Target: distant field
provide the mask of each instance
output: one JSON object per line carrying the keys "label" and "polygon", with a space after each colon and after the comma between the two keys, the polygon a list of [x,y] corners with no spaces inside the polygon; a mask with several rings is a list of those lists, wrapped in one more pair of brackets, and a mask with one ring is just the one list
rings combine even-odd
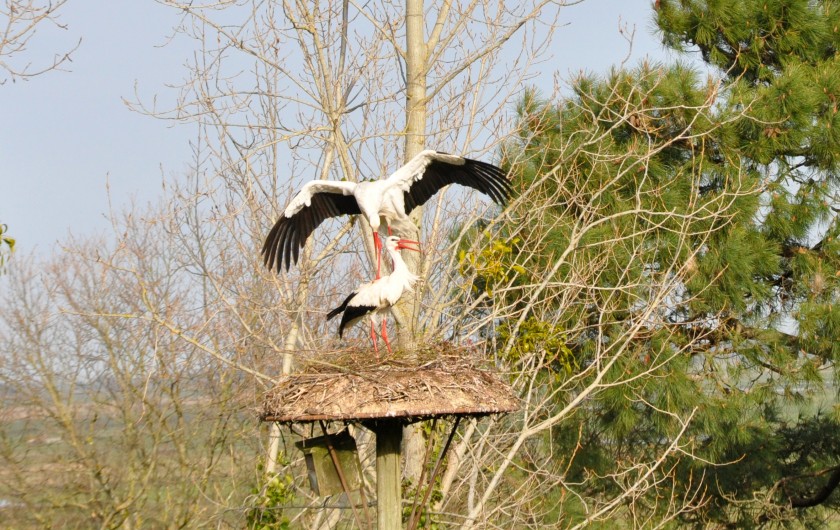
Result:
{"label": "distant field", "polygon": [[192,527],[213,522],[213,526],[242,528],[247,500],[255,484],[261,430],[253,417],[240,416],[213,423],[205,421],[200,410],[174,417],[167,424],[146,422],[124,423],[116,418],[94,413],[92,422],[87,411],[71,431],[38,414],[27,415],[22,408],[4,410],[0,420],[0,528],[18,529],[51,527],[62,528],[121,527],[127,528]]}

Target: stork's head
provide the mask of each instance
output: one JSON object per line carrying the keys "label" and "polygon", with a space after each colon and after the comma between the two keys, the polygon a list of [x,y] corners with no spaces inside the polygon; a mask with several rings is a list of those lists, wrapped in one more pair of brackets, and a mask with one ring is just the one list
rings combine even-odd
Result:
{"label": "stork's head", "polygon": [[420,251],[419,242],[407,239],[403,239],[397,236],[392,235],[385,238],[385,247],[390,251],[405,250]]}

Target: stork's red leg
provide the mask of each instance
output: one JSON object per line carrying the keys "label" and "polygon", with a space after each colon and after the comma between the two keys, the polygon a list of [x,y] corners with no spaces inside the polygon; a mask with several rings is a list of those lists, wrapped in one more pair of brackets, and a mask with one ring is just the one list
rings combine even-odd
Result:
{"label": "stork's red leg", "polygon": [[393,353],[392,352],[387,333],[387,324],[385,319],[383,319],[381,324],[382,336],[385,343],[387,347],[389,355]]}
{"label": "stork's red leg", "polygon": [[378,346],[377,336],[375,330],[375,326],[373,320],[371,320],[370,325],[371,329],[370,336],[371,334],[371,339],[373,343],[374,349],[376,355],[377,361],[379,361]]}
{"label": "stork's red leg", "polygon": [[375,279],[381,279],[381,256],[382,244],[379,236],[378,231],[374,231],[373,234],[376,257],[377,266],[376,271],[376,275]]}

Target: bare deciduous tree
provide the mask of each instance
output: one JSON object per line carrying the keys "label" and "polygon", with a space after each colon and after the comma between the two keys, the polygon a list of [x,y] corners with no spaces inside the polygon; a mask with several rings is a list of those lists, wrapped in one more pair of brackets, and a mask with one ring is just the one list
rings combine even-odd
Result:
{"label": "bare deciduous tree", "polygon": [[[202,291],[171,272],[181,267],[163,225],[146,223],[161,215],[150,211],[147,216],[130,216],[117,226],[123,234],[116,246],[100,239],[67,242],[63,254],[41,265],[18,263],[8,278],[11,289],[3,293],[0,382],[4,398],[0,452],[3,464],[4,521],[13,526],[143,527],[199,524],[218,518],[236,521],[242,514],[217,512],[215,505],[241,505],[254,482],[252,465],[240,469],[253,439],[252,422],[240,412],[254,400],[254,380],[239,368],[256,366],[239,359],[229,331],[215,326]],[[226,350],[225,362],[216,362],[205,354],[211,346]],[[193,339],[204,329],[218,342],[210,346]]]}
{"label": "bare deciduous tree", "polygon": [[70,59],[70,54],[77,48],[78,44],[68,51],[55,54],[51,59],[35,62],[27,51],[38,30],[50,25],[59,29],[67,29],[59,20],[59,12],[66,3],[66,0],[44,2],[37,0],[7,0],[0,8],[0,68],[4,75],[0,76],[0,85],[10,80],[14,82],[19,79],[26,80],[52,70],[58,69]]}

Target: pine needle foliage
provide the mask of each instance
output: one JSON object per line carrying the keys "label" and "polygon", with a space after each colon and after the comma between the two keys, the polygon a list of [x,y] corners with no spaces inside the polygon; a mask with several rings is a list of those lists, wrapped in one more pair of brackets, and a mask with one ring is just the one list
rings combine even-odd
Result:
{"label": "pine needle foliage", "polygon": [[[775,523],[816,528],[838,513],[840,473],[840,415],[835,392],[840,351],[840,247],[838,236],[840,145],[836,99],[840,92],[839,3],[804,1],[659,1],[656,16],[666,43],[678,49],[697,50],[719,73],[707,78],[685,64],[650,64],[577,79],[572,96],[556,102],[544,101],[531,90],[520,103],[521,135],[504,150],[520,194],[510,223],[475,235],[487,248],[502,245],[512,251],[494,254],[493,275],[483,275],[476,262],[462,259],[463,270],[477,273],[470,297],[492,285],[496,306],[513,307],[514,314],[488,333],[498,339],[499,359],[524,372],[536,355],[546,376],[538,380],[560,409],[602,377],[570,423],[552,434],[568,479],[585,499],[611,499],[627,486],[614,473],[618,466],[652,461],[678,439],[682,450],[668,457],[658,481],[632,507],[695,526],[718,525],[749,528]],[[662,493],[696,499],[692,509],[675,515]],[[556,370],[557,351],[563,351],[564,370]],[[575,508],[568,504],[566,518],[574,522]]]}
{"label": "pine needle foliage", "polygon": [[837,103],[840,85],[840,3],[834,1],[780,0],[772,1],[660,2],[656,17],[667,43],[682,49],[697,48],[733,87],[728,97],[731,106],[745,110],[746,119],[739,120],[736,130],[744,159],[765,182],[758,229],[762,237],[773,244],[780,271],[762,281],[772,294],[765,304],[767,311],[795,320],[794,333],[799,350],[818,357],[820,362],[834,365],[838,352],[838,311],[835,307],[840,279],[840,244],[836,241],[840,230],[837,214],[840,209],[840,120]]}

